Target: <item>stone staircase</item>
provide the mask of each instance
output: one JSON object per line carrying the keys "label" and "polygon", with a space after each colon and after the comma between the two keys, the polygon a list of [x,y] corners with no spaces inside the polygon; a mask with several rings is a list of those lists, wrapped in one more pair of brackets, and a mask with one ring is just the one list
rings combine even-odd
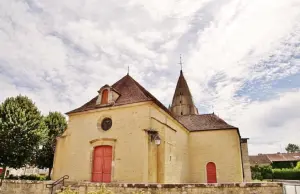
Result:
{"label": "stone staircase", "polygon": [[62,191],[63,191],[63,190],[66,185],[67,187],[66,182],[65,180],[69,179],[69,176],[67,175],[65,175],[62,177],[50,184],[47,184],[46,187],[50,189],[50,194],[53,194],[58,193]]}
{"label": "stone staircase", "polygon": [[60,186],[62,187],[56,189],[54,193],[57,194],[58,194],[63,191],[66,190],[74,191],[79,192],[79,186],[76,184],[74,184],[69,182],[67,183],[63,186]]}

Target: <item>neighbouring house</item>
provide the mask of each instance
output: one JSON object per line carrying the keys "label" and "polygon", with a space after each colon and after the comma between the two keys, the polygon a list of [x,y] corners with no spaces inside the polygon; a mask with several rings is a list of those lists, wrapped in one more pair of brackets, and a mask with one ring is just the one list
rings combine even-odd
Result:
{"label": "neighbouring house", "polygon": [[251,166],[260,165],[271,165],[275,168],[292,168],[296,166],[297,162],[299,162],[300,160],[300,153],[277,153],[275,154],[261,154],[249,156]]}
{"label": "neighbouring house", "polygon": [[[20,169],[8,168],[6,170],[6,176],[11,175],[17,176],[26,175],[46,175],[47,177],[48,173],[48,169],[47,168],[43,169],[40,169],[36,167],[32,167],[28,166],[27,167],[19,168]],[[3,169],[1,167],[0,170],[0,175]]]}
{"label": "neighbouring house", "polygon": [[69,175],[71,181],[77,181],[139,183],[209,183],[242,182],[251,180],[250,164],[248,155],[247,138],[241,138],[239,129],[227,123],[215,114],[199,114],[182,71],[181,71],[174,94],[171,107],[167,108],[128,74],[112,85],[103,85],[98,92],[98,95],[79,108],[66,113],[69,117],[69,122],[66,131],[58,138],[55,154],[52,179],[56,180],[65,175]]}
{"label": "neighbouring house", "polygon": [[8,168],[9,174],[16,176],[27,175],[43,175],[47,176],[48,174],[48,170],[47,168],[43,169],[42,169],[35,167],[28,167],[30,166],[21,168],[18,169]]}

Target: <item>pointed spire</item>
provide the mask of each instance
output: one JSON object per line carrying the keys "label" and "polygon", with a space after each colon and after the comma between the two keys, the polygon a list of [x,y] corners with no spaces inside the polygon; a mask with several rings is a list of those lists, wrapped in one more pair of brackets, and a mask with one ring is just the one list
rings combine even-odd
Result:
{"label": "pointed spire", "polygon": [[129,75],[130,71],[130,66],[128,64],[128,71],[127,75]]}
{"label": "pointed spire", "polygon": [[175,91],[171,107],[171,112],[176,116],[187,115],[198,114],[197,108],[195,107],[190,90],[187,83],[182,71],[181,69],[180,74]]}

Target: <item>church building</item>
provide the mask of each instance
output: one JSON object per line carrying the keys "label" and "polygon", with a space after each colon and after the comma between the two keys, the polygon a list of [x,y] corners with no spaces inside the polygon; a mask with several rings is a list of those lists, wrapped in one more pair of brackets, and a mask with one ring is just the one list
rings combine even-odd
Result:
{"label": "church building", "polygon": [[171,107],[167,108],[149,92],[128,74],[112,85],[103,85],[98,92],[98,95],[82,106],[67,113],[69,120],[68,126],[63,135],[58,138],[54,161],[52,179],[56,180],[65,175],[69,175],[71,181],[79,181],[129,183],[217,183],[250,181],[251,177],[247,143],[247,138],[241,138],[238,128],[227,123],[215,114],[200,114],[193,101],[192,95],[182,71],[181,71],[174,94]]}

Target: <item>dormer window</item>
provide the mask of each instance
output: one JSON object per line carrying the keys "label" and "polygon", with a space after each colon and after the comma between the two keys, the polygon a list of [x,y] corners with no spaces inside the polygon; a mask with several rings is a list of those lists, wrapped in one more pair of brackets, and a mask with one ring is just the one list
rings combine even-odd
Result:
{"label": "dormer window", "polygon": [[102,92],[101,104],[107,104],[108,102],[108,89],[104,89]]}
{"label": "dormer window", "polygon": [[108,85],[104,85],[98,92],[99,94],[97,99],[96,104],[101,106],[101,105],[105,106],[110,105],[115,102],[119,98],[120,94],[113,88]]}

